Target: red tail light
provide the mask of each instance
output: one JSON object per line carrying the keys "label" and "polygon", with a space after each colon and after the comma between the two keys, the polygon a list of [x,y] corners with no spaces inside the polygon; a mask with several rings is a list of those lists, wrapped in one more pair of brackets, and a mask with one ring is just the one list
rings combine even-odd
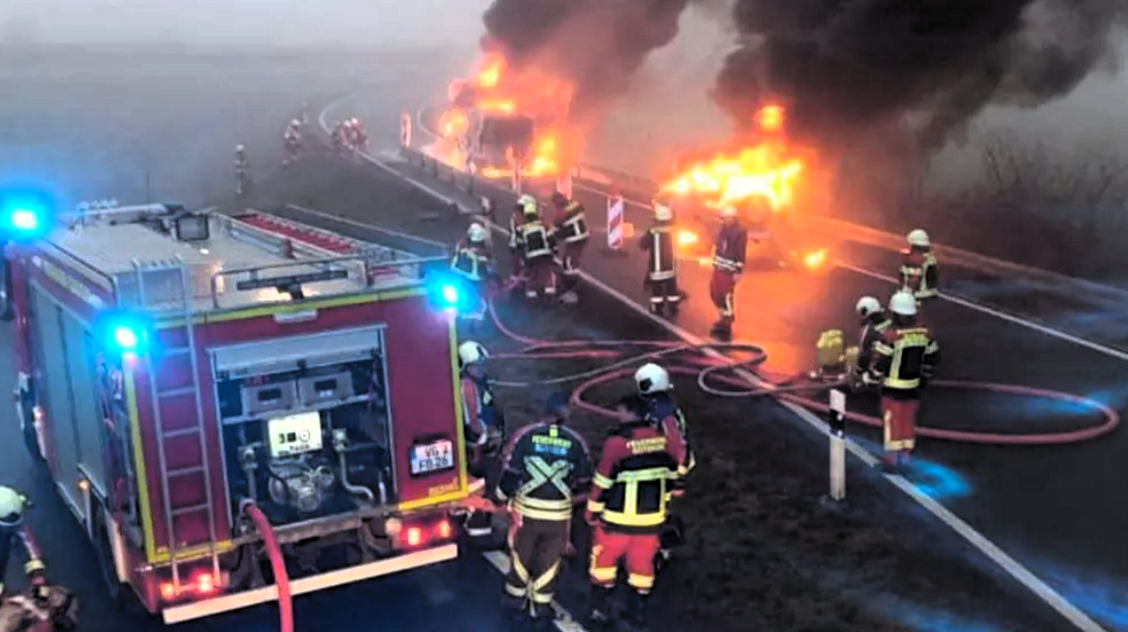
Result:
{"label": "red tail light", "polygon": [[438,538],[446,540],[452,536],[452,528],[448,520],[441,520],[437,526],[436,531]]}
{"label": "red tail light", "polygon": [[220,584],[211,573],[202,572],[185,581],[181,582],[179,596],[171,581],[163,581],[160,585],[161,598],[165,601],[173,601],[179,597],[202,598],[211,596],[219,591]]}
{"label": "red tail light", "polygon": [[423,540],[423,535],[422,530],[418,527],[409,527],[405,533],[405,541],[408,546],[413,547],[421,545]]}

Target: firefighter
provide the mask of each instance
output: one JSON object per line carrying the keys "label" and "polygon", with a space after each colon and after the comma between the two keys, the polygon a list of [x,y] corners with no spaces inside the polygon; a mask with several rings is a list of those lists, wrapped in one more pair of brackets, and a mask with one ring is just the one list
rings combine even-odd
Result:
{"label": "firefighter", "polygon": [[735,207],[729,206],[722,209],[723,225],[715,241],[713,260],[713,270],[710,286],[711,297],[721,316],[712,328],[712,335],[724,337],[731,336],[733,323],[735,318],[735,289],[743,271],[746,258],[747,232],[741,224]]}
{"label": "firefighter", "polygon": [[235,148],[234,167],[236,179],[236,195],[244,195],[249,191],[251,184],[249,164],[244,145],[240,144]]}
{"label": "firefighter", "polygon": [[472,306],[459,316],[476,328],[484,321],[490,289],[496,278],[488,242],[488,229],[476,222],[469,226],[465,240],[457,247],[450,264],[451,270],[467,281],[473,295]]}
{"label": "firefighter", "polygon": [[368,146],[368,138],[366,128],[363,123],[359,119],[354,117],[352,120],[352,126],[354,137],[354,150],[361,151],[365,151]]}
{"label": "firefighter", "polygon": [[[461,381],[460,385],[466,441],[468,448],[469,473],[480,481],[489,477],[491,462],[500,448],[504,431],[504,420],[494,396],[484,364],[489,355],[484,346],[474,341],[466,341],[458,347]],[[466,522],[466,533],[472,537],[482,537],[491,535],[491,514],[484,511],[473,511]]]}
{"label": "firefighter", "polygon": [[661,549],[660,534],[667,521],[667,510],[671,492],[670,481],[677,479],[685,461],[685,447],[677,433],[664,432],[636,412],[620,424],[604,444],[585,513],[585,519],[593,529],[593,541],[589,573],[592,589],[589,615],[593,623],[602,625],[610,621],[612,596],[620,563],[625,564],[631,598],[625,613],[626,622],[636,629],[645,629],[647,624],[646,603],[655,581],[655,563]]}
{"label": "firefighter", "polygon": [[519,612],[527,612],[537,621],[551,621],[552,613],[550,605],[553,600],[563,555],[571,540],[571,521],[575,499],[587,491],[591,474],[590,452],[586,441],[567,425],[570,416],[571,400],[570,393],[554,393],[547,401],[547,418],[523,428],[512,436],[503,453],[502,472],[496,493],[498,499],[509,504],[511,520],[508,543],[511,563],[505,582],[506,604]]}
{"label": "firefighter", "polygon": [[861,329],[860,333],[856,367],[857,375],[861,375],[868,371],[871,364],[875,344],[891,326],[891,320],[877,298],[870,296],[863,296],[858,301],[855,308],[860,320]]}
{"label": "firefighter", "polygon": [[300,157],[302,149],[302,140],[300,128],[301,124],[299,120],[293,118],[290,122],[284,133],[284,146],[285,156],[283,160],[283,166],[288,165],[298,160]]}
{"label": "firefighter", "polygon": [[866,383],[880,387],[880,401],[884,430],[884,464],[887,469],[896,469],[906,465],[915,446],[915,430],[922,389],[931,377],[939,360],[939,348],[929,329],[919,322],[917,303],[913,294],[904,290],[893,293],[888,307],[891,317],[891,325],[875,343],[870,367],[864,378]]}
{"label": "firefighter", "polygon": [[677,315],[682,299],[677,280],[677,261],[674,236],[673,213],[669,206],[657,200],[653,202],[655,223],[640,238],[640,247],[648,253],[648,265],[645,283],[650,289],[650,307],[651,313],[661,316],[666,309],[670,315]]}
{"label": "firefighter", "polygon": [[915,229],[907,234],[908,248],[902,252],[902,265],[900,270],[901,288],[912,293],[922,307],[938,295],[938,262],[933,250],[928,234],[923,229]]}
{"label": "firefighter", "polygon": [[523,261],[524,243],[521,228],[525,221],[526,214],[525,210],[528,205],[536,206],[536,201],[532,196],[524,195],[518,201],[511,214],[509,224],[509,247],[512,264],[510,282],[516,284],[523,277],[524,271]]}
{"label": "firefighter", "polygon": [[21,546],[25,549],[28,555],[28,560],[24,566],[25,573],[31,578],[42,576],[45,571],[45,566],[31,547],[25,545],[23,523],[27,506],[27,498],[10,487],[0,485],[0,594],[5,590],[4,577],[14,547]]}
{"label": "firefighter", "polygon": [[554,240],[561,246],[561,262],[562,272],[561,287],[562,293],[560,298],[563,303],[576,303],[578,298],[574,291],[579,281],[582,256],[590,235],[587,223],[585,210],[582,204],[574,200],[570,200],[558,191],[551,197],[556,211],[554,221]]}
{"label": "firefighter", "polygon": [[[668,435],[678,437],[684,446],[684,459],[679,468],[679,477],[671,483],[671,497],[680,497],[684,491],[684,478],[696,465],[695,456],[689,436],[685,416],[673,396],[673,387],[668,372],[658,364],[648,363],[639,368],[634,375],[641,416]],[[669,560],[672,549],[684,544],[684,522],[671,511],[660,533],[660,562]]]}
{"label": "firefighter", "polygon": [[534,198],[528,196],[523,205],[524,220],[519,229],[520,239],[523,246],[522,256],[525,273],[525,298],[537,298],[541,296],[552,297],[556,296],[556,279],[554,254],[555,242],[551,233],[540,217],[538,204]]}

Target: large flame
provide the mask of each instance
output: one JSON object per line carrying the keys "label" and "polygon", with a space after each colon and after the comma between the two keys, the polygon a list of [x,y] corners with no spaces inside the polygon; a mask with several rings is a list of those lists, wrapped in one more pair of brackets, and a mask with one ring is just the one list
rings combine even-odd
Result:
{"label": "large flame", "polygon": [[[562,171],[578,148],[575,143],[565,143],[576,138],[576,134],[565,126],[573,93],[572,85],[534,69],[512,69],[504,58],[496,53],[487,53],[480,62],[473,77],[454,80],[448,89],[450,104],[439,121],[439,131],[443,137],[429,150],[434,156],[462,170],[467,167],[466,144],[462,141],[470,123],[470,112],[475,110],[486,115],[522,115],[532,119],[534,128],[531,152],[522,159],[522,174],[527,177],[554,177]],[[479,172],[486,177],[509,177],[518,158],[510,150],[507,154],[508,168],[482,167]]]}
{"label": "large flame", "polygon": [[779,105],[769,105],[760,109],[755,116],[756,128],[755,137],[743,143],[736,150],[722,151],[704,160],[694,161],[678,170],[677,174],[667,180],[661,187],[662,193],[692,196],[696,203],[713,208],[732,206],[740,207],[751,201],[766,200],[772,209],[778,211],[792,206],[796,186],[805,166],[805,161],[790,149],[783,134],[785,110]]}

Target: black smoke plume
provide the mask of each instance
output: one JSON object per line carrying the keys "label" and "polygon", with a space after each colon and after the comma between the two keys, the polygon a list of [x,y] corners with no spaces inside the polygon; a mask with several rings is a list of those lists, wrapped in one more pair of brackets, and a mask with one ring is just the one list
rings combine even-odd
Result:
{"label": "black smoke plume", "polygon": [[789,109],[789,132],[817,143],[851,142],[871,131],[909,124],[918,147],[934,148],[988,103],[1034,106],[1068,94],[1089,73],[1109,59],[1116,27],[1124,23],[1128,0],[787,0],[737,0],[732,15],[743,40],[726,61],[715,85],[714,99],[739,122],[748,121],[758,104],[766,100],[779,100]]}
{"label": "black smoke plume", "polygon": [[500,49],[515,68],[530,65],[549,70],[576,85],[572,113],[581,116],[593,113],[610,98],[625,90],[631,77],[644,63],[649,53],[670,43],[677,35],[679,17],[689,4],[709,0],[495,0],[483,16],[487,34],[483,41],[483,47]]}

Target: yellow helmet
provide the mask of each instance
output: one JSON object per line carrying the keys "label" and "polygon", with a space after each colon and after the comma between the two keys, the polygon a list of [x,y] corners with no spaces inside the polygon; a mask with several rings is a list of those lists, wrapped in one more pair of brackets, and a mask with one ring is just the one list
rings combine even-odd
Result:
{"label": "yellow helmet", "polygon": [[519,199],[518,204],[523,208],[524,216],[534,216],[539,215],[539,204],[534,196],[524,195]]}

